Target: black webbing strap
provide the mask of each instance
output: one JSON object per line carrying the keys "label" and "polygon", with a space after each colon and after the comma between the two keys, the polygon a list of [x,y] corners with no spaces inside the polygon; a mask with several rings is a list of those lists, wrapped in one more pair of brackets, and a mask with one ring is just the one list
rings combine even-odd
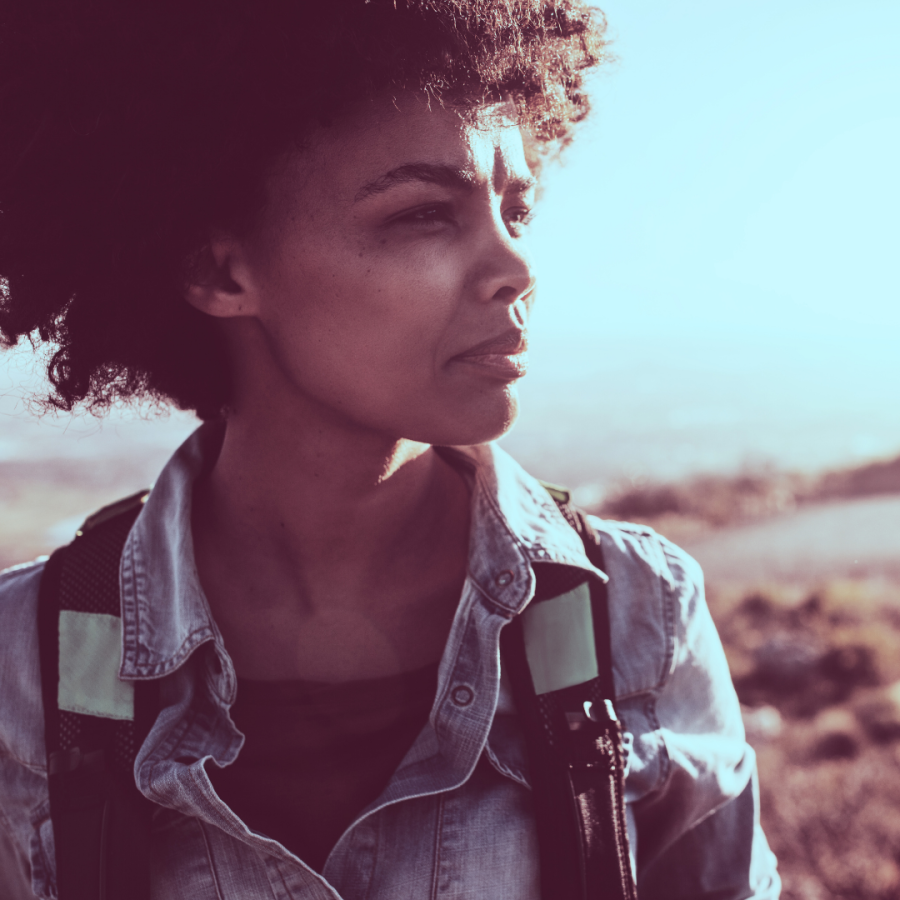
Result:
{"label": "black webbing strap", "polygon": [[134,721],[76,713],[58,708],[59,670],[59,627],[61,610],[120,616],[119,563],[127,535],[140,509],[143,495],[136,495],[98,513],[84,524],[73,543],[56,551],[47,562],[41,582],[38,607],[38,627],[51,811],[56,858],[56,879],[59,900],[149,900],[149,830],[152,805],[138,792],[133,775],[134,759],[153,722],[158,706],[154,681],[136,685]]}
{"label": "black webbing strap", "polygon": [[[624,797],[624,766],[621,728],[613,708],[614,691],[606,585],[600,579],[588,576],[599,676],[579,685],[537,695],[526,656],[522,617],[518,615],[501,633],[501,652],[510,677],[528,751],[540,853],[542,900],[636,900],[637,894],[630,867]],[[537,588],[533,604],[551,599],[585,581],[584,573],[572,575],[574,570],[548,564],[534,564]],[[604,568],[599,540],[581,513],[571,509],[562,498],[554,497],[561,511],[583,540],[588,558],[599,570]]]}

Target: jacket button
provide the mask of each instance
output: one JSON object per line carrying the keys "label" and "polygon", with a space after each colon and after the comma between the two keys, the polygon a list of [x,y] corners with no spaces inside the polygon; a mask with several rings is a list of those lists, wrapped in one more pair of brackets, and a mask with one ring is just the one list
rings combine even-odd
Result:
{"label": "jacket button", "polygon": [[505,570],[496,575],[496,581],[498,585],[502,586],[506,586],[510,584],[513,580],[513,574],[510,570]]}
{"label": "jacket button", "polygon": [[459,685],[452,689],[451,696],[452,702],[459,707],[465,707],[471,704],[474,698],[474,693],[472,689],[465,685]]}

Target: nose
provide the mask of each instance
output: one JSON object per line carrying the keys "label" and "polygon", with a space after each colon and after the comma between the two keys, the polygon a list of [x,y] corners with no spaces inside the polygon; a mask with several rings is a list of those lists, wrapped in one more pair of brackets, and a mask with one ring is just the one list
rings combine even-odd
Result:
{"label": "nose", "polygon": [[529,303],[537,282],[530,254],[524,239],[511,234],[502,218],[498,215],[482,237],[482,245],[479,249],[480,264],[477,268],[478,285],[477,294],[482,302],[498,301],[507,305],[523,300]]}

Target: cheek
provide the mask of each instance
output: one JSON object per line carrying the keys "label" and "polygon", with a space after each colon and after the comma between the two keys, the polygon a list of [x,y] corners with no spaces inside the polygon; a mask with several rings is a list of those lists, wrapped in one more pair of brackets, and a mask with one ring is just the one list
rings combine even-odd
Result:
{"label": "cheek", "polygon": [[372,379],[371,390],[380,382],[388,389],[405,380],[422,380],[432,375],[452,346],[452,326],[463,290],[457,271],[446,253],[420,253],[417,259],[395,258],[380,248],[345,246],[337,253],[333,240],[312,246],[303,254],[281,254],[271,288],[265,323],[276,344],[281,363],[304,381]]}

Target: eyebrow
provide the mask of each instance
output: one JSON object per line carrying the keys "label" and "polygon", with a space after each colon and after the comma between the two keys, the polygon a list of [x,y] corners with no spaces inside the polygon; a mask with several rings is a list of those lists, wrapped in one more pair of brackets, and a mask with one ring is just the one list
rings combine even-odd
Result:
{"label": "eyebrow", "polygon": [[[442,164],[415,163],[401,166],[364,185],[355,195],[354,202],[359,202],[371,196],[386,192],[396,185],[417,182],[432,184],[452,189],[460,189],[471,192],[477,185],[477,179],[474,173],[470,170]],[[524,193],[535,187],[537,183],[535,178],[517,178],[509,179],[505,189],[515,192]]]}

